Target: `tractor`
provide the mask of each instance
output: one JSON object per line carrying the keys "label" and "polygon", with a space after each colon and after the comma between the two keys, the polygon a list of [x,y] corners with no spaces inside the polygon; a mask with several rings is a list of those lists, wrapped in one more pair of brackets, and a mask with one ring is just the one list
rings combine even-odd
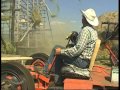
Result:
{"label": "tractor", "polygon": [[[47,77],[39,72],[45,65],[49,56],[43,53],[38,53],[31,56],[30,57],[34,58],[31,60],[27,60],[25,64],[25,65],[15,62],[5,62],[1,63],[1,89],[4,90],[55,90],[76,90],[74,89],[83,90],[89,90],[87,89],[94,90],[102,90],[106,89],[108,90],[110,89],[117,90],[119,86],[118,83],[118,59],[111,49],[110,48],[108,44],[106,44],[107,40],[117,34],[116,31],[118,31],[118,25],[117,25],[114,31],[116,32],[110,35],[113,35],[108,37],[107,37],[105,41],[106,42],[101,42],[101,40],[97,40],[95,45],[94,52],[93,52],[89,68],[87,69],[81,69],[70,65],[69,64],[67,68],[63,67],[61,72],[63,77],[64,77],[63,83],[64,84],[60,86],[56,86],[54,83],[54,73],[51,73],[51,70],[53,66],[56,59],[56,55],[54,58],[53,62],[50,64],[48,69],[49,73],[49,77]],[[98,49],[99,51],[100,44],[104,44],[105,46],[108,50],[110,52],[112,65],[110,68],[107,68],[103,66],[97,65],[94,64],[97,55]],[[77,32],[73,32],[67,37],[68,43],[65,48],[74,46],[76,36],[78,35]],[[76,68],[77,71],[73,70],[72,72],[71,69]],[[80,71],[81,73],[77,72]],[[71,42],[73,43],[70,43]]]}

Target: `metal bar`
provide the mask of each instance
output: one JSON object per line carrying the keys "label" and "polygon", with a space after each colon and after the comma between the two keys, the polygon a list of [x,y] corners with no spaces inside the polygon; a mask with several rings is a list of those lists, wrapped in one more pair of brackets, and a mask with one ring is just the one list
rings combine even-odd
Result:
{"label": "metal bar", "polygon": [[108,37],[109,33],[109,28],[110,24],[108,22],[108,28],[106,32],[106,39]]}
{"label": "metal bar", "polygon": [[22,5],[19,5],[26,10],[27,8]]}
{"label": "metal bar", "polygon": [[[117,24],[112,34],[104,40],[105,41],[101,43],[104,44],[105,43],[109,40],[112,40],[113,37],[117,38],[119,38],[114,36],[117,35],[118,26],[120,25]],[[115,31],[116,31],[116,32],[115,33]]]}
{"label": "metal bar", "polygon": [[50,31],[50,29],[37,29],[33,30],[29,30],[32,32],[39,31]]}
{"label": "metal bar", "polygon": [[42,0],[44,4],[48,10],[50,14],[51,16],[52,14],[52,13],[48,6],[47,5],[45,1],[46,0]]}
{"label": "metal bar", "polygon": [[26,0],[22,0],[24,3],[25,4],[27,5],[26,1],[25,3]]}
{"label": "metal bar", "polygon": [[13,9],[1,9],[1,12],[4,12],[12,10]]}
{"label": "metal bar", "polygon": [[[2,9],[1,12],[5,12],[13,10],[12,9]],[[20,11],[20,9],[14,9],[16,11]]]}
{"label": "metal bar", "polygon": [[49,15],[47,10],[47,12],[48,21],[49,25],[52,38],[52,42],[53,40],[53,35],[51,27]]}
{"label": "metal bar", "polygon": [[32,23],[29,28],[25,33],[23,36],[20,40],[20,42],[24,39],[31,29],[33,25]]}
{"label": "metal bar", "polygon": [[111,61],[113,62],[112,63],[115,65],[120,61],[118,59],[112,51],[109,45],[107,44],[105,44],[105,46],[109,51],[111,55],[116,59]]}
{"label": "metal bar", "polygon": [[9,0],[3,0],[5,1],[1,1],[1,3],[6,3],[11,1]]}
{"label": "metal bar", "polygon": [[15,14],[15,0],[12,0],[12,17],[11,30],[11,44],[14,45],[14,26]]}
{"label": "metal bar", "polygon": [[119,22],[102,22],[102,24],[117,24]]}
{"label": "metal bar", "polygon": [[24,12],[23,8],[21,11],[22,11],[24,16],[25,15],[27,14],[25,10]]}

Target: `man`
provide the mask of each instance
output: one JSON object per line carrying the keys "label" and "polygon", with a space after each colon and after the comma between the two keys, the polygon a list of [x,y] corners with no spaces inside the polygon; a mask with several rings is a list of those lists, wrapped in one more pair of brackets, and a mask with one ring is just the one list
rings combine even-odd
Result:
{"label": "man", "polygon": [[95,42],[98,38],[98,36],[96,30],[92,27],[94,26],[98,26],[99,22],[98,23],[98,19],[94,10],[90,8],[85,11],[82,10],[81,13],[82,11],[82,23],[83,25],[82,29],[79,34],[77,38],[77,42],[75,46],[70,48],[65,48],[61,46],[55,46],[52,51],[49,58],[48,57],[48,62],[45,66],[44,70],[46,73],[48,69],[48,65],[51,64],[54,59],[53,59],[56,54],[55,69],[55,71],[54,72],[56,76],[55,77],[55,83],[58,84],[56,83],[60,82],[60,78],[61,74],[60,71],[63,64],[64,63],[71,64],[77,67],[84,69],[89,67],[91,56],[92,55],[95,44]]}

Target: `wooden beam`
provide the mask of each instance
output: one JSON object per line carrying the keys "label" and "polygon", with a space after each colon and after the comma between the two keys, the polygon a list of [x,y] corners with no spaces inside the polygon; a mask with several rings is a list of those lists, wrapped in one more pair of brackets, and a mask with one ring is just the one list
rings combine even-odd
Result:
{"label": "wooden beam", "polygon": [[32,60],[34,58],[30,57],[1,57],[1,58],[2,61],[11,60],[9,61],[14,60]]}
{"label": "wooden beam", "polygon": [[101,40],[97,39],[96,42],[94,50],[90,61],[89,70],[92,71],[92,67],[93,68],[96,57],[100,46]]}

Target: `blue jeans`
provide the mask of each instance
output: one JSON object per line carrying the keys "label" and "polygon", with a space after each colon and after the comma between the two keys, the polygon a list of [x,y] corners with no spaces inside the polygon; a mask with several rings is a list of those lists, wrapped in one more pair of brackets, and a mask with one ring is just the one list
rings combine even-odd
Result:
{"label": "blue jeans", "polygon": [[[73,57],[73,58],[66,55],[59,54],[61,55],[57,55],[56,57],[54,66],[51,68],[51,72],[53,72],[56,76],[57,80],[61,75],[61,67],[66,64],[72,64],[80,68],[87,68],[88,67],[90,62],[88,61],[90,60],[84,60],[78,57]],[[57,48],[65,49],[65,47],[58,45],[57,45],[55,46],[54,47],[51,52],[50,57],[49,55],[48,61],[45,66],[44,68],[45,72],[48,72],[48,66],[50,63],[51,65],[54,59],[56,47]]]}
{"label": "blue jeans", "polygon": [[[54,73],[55,77],[54,79],[55,83],[62,83],[63,82],[63,78],[61,74],[61,69],[63,65],[68,64],[72,64],[80,68],[87,68],[88,67],[90,62],[88,61],[90,60],[82,60],[81,58],[77,57],[72,57],[74,58],[64,55],[60,55],[62,54],[58,55],[57,54],[55,61],[55,62],[50,71],[49,70],[50,73]],[[55,56],[55,52],[56,48],[60,48],[62,49],[66,48],[59,45],[56,45],[52,50],[51,54],[50,55],[46,64],[45,63],[44,71],[47,72],[48,72],[48,68],[49,64],[52,64],[53,61]]]}
{"label": "blue jeans", "polygon": [[[63,48],[61,49],[65,48],[59,45],[55,45],[57,46],[54,46],[49,57],[47,62],[44,67],[45,72],[48,72],[48,67],[50,63],[51,65],[53,61],[55,56],[56,50],[56,48]],[[58,60],[54,60],[57,61],[54,63],[56,64],[56,62],[59,62]],[[56,56],[56,58],[57,58],[57,57]],[[53,67],[54,67],[54,66],[53,65]],[[58,67],[59,67],[59,66],[58,65]]]}

